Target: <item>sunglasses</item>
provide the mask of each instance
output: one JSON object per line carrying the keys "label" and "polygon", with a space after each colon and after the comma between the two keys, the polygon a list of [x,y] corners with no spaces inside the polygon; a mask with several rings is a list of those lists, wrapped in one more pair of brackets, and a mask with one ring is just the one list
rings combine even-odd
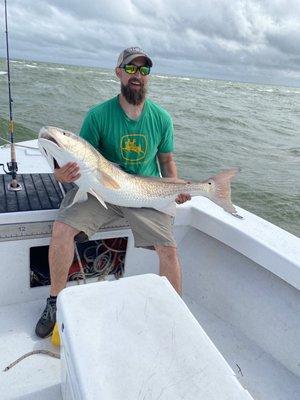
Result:
{"label": "sunglasses", "polygon": [[150,69],[152,69],[148,66],[137,66],[132,64],[128,64],[123,67],[122,67],[125,71],[126,73],[131,74],[135,74],[139,69],[140,74],[144,76],[149,75],[150,73]]}

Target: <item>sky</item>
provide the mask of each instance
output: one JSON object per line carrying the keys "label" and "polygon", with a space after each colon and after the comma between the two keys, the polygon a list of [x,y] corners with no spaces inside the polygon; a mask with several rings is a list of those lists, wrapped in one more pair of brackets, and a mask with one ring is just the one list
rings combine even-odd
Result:
{"label": "sky", "polygon": [[[139,46],[150,55],[154,63],[153,74],[187,75],[228,80],[300,86],[300,0],[122,0],[7,0],[10,56],[12,58],[101,67],[114,68],[119,53],[126,47]],[[5,58],[4,0],[1,0],[0,13],[1,35],[0,56]]]}

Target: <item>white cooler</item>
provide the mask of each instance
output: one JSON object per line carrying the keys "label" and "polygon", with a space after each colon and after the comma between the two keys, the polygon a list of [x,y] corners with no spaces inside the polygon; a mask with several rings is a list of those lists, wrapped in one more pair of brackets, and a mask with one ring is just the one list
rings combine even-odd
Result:
{"label": "white cooler", "polygon": [[62,392],[64,400],[201,400],[246,400],[253,399],[238,381],[233,372],[182,300],[166,279],[153,274],[149,274],[120,279],[119,281],[95,283],[67,288],[60,293],[58,300],[58,321],[62,344]]}

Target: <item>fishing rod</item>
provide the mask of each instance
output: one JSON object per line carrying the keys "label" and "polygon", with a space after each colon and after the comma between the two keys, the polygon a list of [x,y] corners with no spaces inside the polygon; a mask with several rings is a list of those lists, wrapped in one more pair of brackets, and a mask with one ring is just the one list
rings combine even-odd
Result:
{"label": "fishing rod", "polygon": [[9,172],[5,171],[3,164],[2,165],[5,172],[11,175],[12,179],[8,186],[8,190],[17,191],[22,189],[21,185],[17,181],[17,175],[18,167],[16,159],[16,154],[14,142],[14,127],[12,105],[13,101],[11,93],[11,88],[10,65],[9,47],[8,34],[8,28],[7,5],[7,0],[4,0],[5,8],[5,23],[6,45],[6,51],[7,69],[8,85],[9,107],[9,119],[8,130],[10,138],[11,156],[11,161],[7,163],[7,165]]}

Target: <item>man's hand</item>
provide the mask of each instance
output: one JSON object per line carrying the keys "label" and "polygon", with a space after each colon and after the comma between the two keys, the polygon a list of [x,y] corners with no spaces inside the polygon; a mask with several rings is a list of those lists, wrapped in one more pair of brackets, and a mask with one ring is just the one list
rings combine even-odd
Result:
{"label": "man's hand", "polygon": [[54,171],[54,175],[56,179],[60,182],[65,183],[70,183],[76,181],[80,176],[79,169],[80,169],[77,163],[75,162],[69,162],[60,168],[55,168]]}
{"label": "man's hand", "polygon": [[183,194],[179,194],[175,200],[176,203],[178,204],[182,204],[186,202],[187,201],[191,200],[191,195],[187,193],[181,193]]}
{"label": "man's hand", "polygon": [[[173,158],[173,154],[171,153],[159,153],[158,155],[158,159],[161,171],[163,177],[167,177],[177,179],[177,170],[175,162]],[[191,200],[191,198],[190,194],[186,193],[180,193],[175,200],[176,204],[181,204],[189,200]]]}

